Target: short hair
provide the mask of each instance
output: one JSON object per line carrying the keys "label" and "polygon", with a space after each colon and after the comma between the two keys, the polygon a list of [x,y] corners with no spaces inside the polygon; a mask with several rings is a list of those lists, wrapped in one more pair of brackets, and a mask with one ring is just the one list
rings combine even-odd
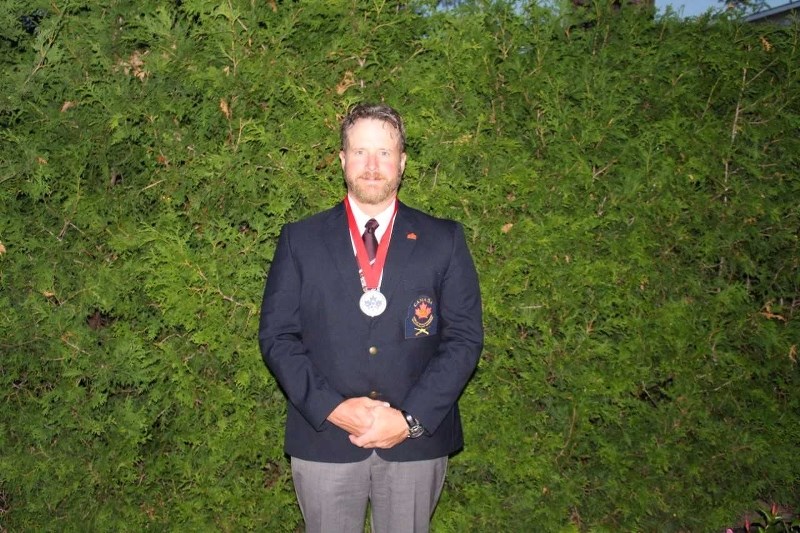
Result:
{"label": "short hair", "polygon": [[374,119],[382,121],[391,125],[398,132],[400,148],[401,152],[405,152],[405,143],[406,137],[404,124],[401,116],[396,110],[385,104],[359,103],[352,107],[341,123],[340,135],[341,137],[341,149],[343,150],[347,147],[349,129],[359,120],[364,119]]}

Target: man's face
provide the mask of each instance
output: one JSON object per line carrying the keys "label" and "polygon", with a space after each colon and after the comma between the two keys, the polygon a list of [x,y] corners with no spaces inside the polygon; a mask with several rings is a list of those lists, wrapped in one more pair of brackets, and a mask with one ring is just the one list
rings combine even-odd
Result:
{"label": "man's face", "polygon": [[347,133],[347,144],[339,154],[348,190],[358,203],[365,206],[384,207],[394,198],[399,187],[406,160],[406,154],[400,150],[398,133],[391,124],[375,119],[361,119],[354,123]]}

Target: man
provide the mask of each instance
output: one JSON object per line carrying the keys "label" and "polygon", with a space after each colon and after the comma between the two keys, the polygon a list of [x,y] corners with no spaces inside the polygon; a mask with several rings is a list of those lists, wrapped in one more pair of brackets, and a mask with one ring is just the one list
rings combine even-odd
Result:
{"label": "man", "polygon": [[461,448],[463,442],[457,399],[477,364],[483,342],[480,295],[477,277],[461,226],[454,221],[433,218],[396,200],[406,162],[404,125],[397,111],[386,105],[361,105],[356,105],[342,122],[340,159],[347,188],[345,200],[333,208],[283,227],[266,283],[260,317],[259,340],[263,358],[289,399],[284,447],[291,460],[293,480],[307,532],[362,532],[368,501],[373,529],[376,533],[426,531],[443,485],[448,456]]}

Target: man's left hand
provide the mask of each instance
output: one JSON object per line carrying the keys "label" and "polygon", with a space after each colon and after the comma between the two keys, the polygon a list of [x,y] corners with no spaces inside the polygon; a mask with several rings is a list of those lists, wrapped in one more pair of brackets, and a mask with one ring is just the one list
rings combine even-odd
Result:
{"label": "man's left hand", "polygon": [[404,417],[400,411],[394,408],[381,406],[373,408],[374,420],[372,426],[363,434],[358,437],[350,435],[350,441],[355,445],[364,448],[391,448],[403,441],[408,437],[409,431],[408,425]]}

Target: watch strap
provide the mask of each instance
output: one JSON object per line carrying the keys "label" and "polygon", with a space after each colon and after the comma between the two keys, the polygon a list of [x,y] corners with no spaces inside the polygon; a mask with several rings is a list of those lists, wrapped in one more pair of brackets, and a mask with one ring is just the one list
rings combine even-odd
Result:
{"label": "watch strap", "polygon": [[417,419],[405,411],[401,410],[401,412],[405,419],[408,425],[408,438],[417,438],[423,435],[425,431],[424,427],[420,423]]}

